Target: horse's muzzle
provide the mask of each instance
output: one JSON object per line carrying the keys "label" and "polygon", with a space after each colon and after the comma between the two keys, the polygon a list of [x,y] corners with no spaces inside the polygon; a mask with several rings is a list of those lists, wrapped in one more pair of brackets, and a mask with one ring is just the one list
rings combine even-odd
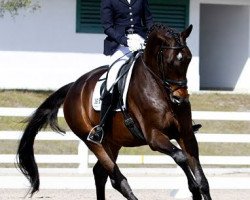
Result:
{"label": "horse's muzzle", "polygon": [[172,103],[180,105],[181,104],[190,102],[189,101],[189,95],[187,89],[181,88],[178,89],[174,91],[174,92],[170,94],[170,99],[172,102]]}

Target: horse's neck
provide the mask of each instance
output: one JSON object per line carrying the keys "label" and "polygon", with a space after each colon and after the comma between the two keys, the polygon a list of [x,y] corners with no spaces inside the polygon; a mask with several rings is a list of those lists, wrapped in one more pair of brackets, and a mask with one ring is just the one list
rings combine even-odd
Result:
{"label": "horse's neck", "polygon": [[153,52],[145,52],[143,56],[144,64],[146,67],[147,68],[153,72],[156,76],[160,77],[159,67],[157,61],[157,56],[156,54],[155,56]]}
{"label": "horse's neck", "polygon": [[137,90],[137,94],[143,94],[138,97],[144,99],[146,98],[147,99],[149,94],[151,99],[154,98],[158,101],[158,100],[161,101],[162,97],[166,95],[166,92],[164,91],[164,87],[162,83],[159,78],[155,77],[154,77],[153,73],[155,72],[151,72],[146,63],[142,60],[143,58],[142,57],[138,58],[138,59],[134,68],[133,75],[131,81],[134,87],[133,86],[133,90]]}
{"label": "horse's neck", "polygon": [[142,61],[143,67],[142,71],[143,71],[148,74],[149,78],[150,77],[149,79],[154,79],[152,80],[157,82],[159,86],[162,86],[163,84],[163,82],[161,78],[161,73],[160,75],[159,67],[157,63],[157,60],[151,57],[157,57],[155,56],[148,56],[144,54],[144,57],[142,57]]}
{"label": "horse's neck", "polygon": [[[149,98],[154,101],[159,103],[157,104],[159,105],[163,105],[163,103],[167,110],[171,110],[171,112],[173,112],[178,115],[183,113],[182,112],[179,108],[179,106],[176,106],[171,102],[170,97],[170,92],[166,87],[163,82],[158,71],[158,67],[154,62],[153,66],[149,66],[143,58],[139,58],[134,69],[134,75],[133,75],[131,80],[137,91],[135,94],[141,94],[143,95],[138,95],[138,98],[144,99],[148,99]],[[184,109],[190,110],[190,105],[186,104],[185,108],[183,106],[183,110]]]}

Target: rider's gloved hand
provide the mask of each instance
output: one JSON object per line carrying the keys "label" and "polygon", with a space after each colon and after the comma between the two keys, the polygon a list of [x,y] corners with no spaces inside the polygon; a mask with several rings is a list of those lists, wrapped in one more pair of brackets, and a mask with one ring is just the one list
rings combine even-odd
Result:
{"label": "rider's gloved hand", "polygon": [[128,38],[127,43],[130,51],[136,51],[142,49],[144,49],[145,48],[144,43],[144,39],[140,36],[137,34],[130,34],[126,37]]}

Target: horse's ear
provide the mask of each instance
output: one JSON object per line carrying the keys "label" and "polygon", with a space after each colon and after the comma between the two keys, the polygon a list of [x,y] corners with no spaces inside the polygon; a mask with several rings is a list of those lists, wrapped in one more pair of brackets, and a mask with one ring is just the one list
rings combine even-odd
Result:
{"label": "horse's ear", "polygon": [[186,38],[188,38],[193,28],[193,25],[192,24],[190,25],[189,26],[185,31],[181,32],[181,35],[184,40],[186,40]]}

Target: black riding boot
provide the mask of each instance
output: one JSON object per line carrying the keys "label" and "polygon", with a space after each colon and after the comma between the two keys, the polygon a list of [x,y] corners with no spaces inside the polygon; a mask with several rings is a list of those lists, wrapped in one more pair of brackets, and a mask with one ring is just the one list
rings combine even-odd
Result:
{"label": "black riding boot", "polygon": [[110,116],[110,112],[112,105],[112,93],[110,93],[106,91],[106,92],[103,98],[102,97],[102,102],[100,116],[100,124],[94,127],[90,132],[87,139],[88,140],[95,143],[99,144],[102,142],[104,135],[104,129],[105,123],[109,117]]}

